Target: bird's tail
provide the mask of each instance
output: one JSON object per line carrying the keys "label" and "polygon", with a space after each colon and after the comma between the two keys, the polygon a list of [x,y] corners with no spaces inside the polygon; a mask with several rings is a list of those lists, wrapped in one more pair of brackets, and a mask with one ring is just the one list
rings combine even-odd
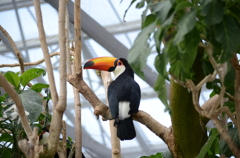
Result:
{"label": "bird's tail", "polygon": [[119,123],[118,121],[116,128],[117,126],[117,135],[120,140],[130,140],[136,137],[136,134],[133,122],[132,117],[130,117],[128,118],[123,120],[119,120]]}

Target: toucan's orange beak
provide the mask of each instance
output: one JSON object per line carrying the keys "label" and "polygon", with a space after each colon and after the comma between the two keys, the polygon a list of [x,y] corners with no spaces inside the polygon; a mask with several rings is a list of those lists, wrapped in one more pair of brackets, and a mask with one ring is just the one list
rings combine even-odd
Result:
{"label": "toucan's orange beak", "polygon": [[106,71],[112,71],[114,70],[116,66],[116,62],[118,59],[114,57],[97,57],[99,58],[95,58],[91,59],[84,64],[84,69],[94,69]]}

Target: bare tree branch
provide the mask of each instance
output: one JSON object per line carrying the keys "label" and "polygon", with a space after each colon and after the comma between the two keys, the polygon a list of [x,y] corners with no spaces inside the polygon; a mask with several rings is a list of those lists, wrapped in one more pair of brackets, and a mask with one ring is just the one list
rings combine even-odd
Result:
{"label": "bare tree branch", "polygon": [[33,0],[35,9],[36,16],[38,29],[39,34],[39,38],[43,53],[45,61],[48,77],[50,88],[53,105],[54,107],[57,104],[58,100],[58,96],[56,88],[54,76],[53,74],[53,70],[51,62],[49,53],[47,44],[46,39],[45,33],[42,20],[42,15],[41,11],[40,4],[39,0]]}
{"label": "bare tree branch", "polygon": [[[79,75],[82,80],[82,76],[81,51],[82,47],[81,40],[81,13],[80,9],[81,5],[81,0],[75,0],[74,3],[74,40],[75,44],[74,53],[74,67],[75,67],[73,72]],[[75,151],[76,157],[82,158],[82,142],[81,116],[81,104],[79,95],[76,89],[74,87],[75,104],[74,109],[75,107],[75,124],[76,124],[75,128],[76,138]]]}
{"label": "bare tree branch", "polygon": [[[110,130],[111,139],[112,151],[112,158],[121,158],[121,152],[120,141],[118,137],[117,136],[117,129],[118,128],[114,127],[114,120],[110,120],[109,122]],[[108,98],[107,91],[108,93],[108,87],[112,80],[111,78],[111,74],[110,73],[105,71],[101,71],[101,76],[103,83],[105,91],[106,97],[106,98]],[[109,104],[107,99],[106,99],[107,104]]]}
{"label": "bare tree branch", "polygon": [[21,122],[26,133],[29,138],[32,134],[32,130],[28,122],[22,102],[19,96],[15,90],[14,90],[10,84],[5,78],[1,72],[0,75],[0,84],[8,94],[13,100],[18,110],[18,112]]}
{"label": "bare tree branch", "polygon": [[7,31],[0,25],[0,29],[2,32],[6,37],[9,41],[14,51],[14,52],[16,55],[18,59],[20,67],[21,73],[25,72],[24,71],[23,59],[20,53],[17,48],[16,44],[15,43]]}
{"label": "bare tree branch", "polygon": [[58,146],[59,138],[62,127],[62,120],[63,114],[66,108],[66,96],[67,92],[66,85],[66,45],[65,26],[65,21],[66,5],[66,1],[60,1],[59,4],[59,36],[60,56],[60,62],[59,66],[60,80],[60,96],[58,101],[54,108],[53,114],[50,131],[50,135],[48,141],[48,149],[49,155],[52,155],[56,153]]}
{"label": "bare tree branch", "polygon": [[[44,58],[37,61],[33,62],[31,62],[23,63],[24,67],[25,66],[40,65],[39,64],[44,62],[46,60]],[[16,67],[21,65],[18,63],[14,63],[16,64],[1,64],[0,67]],[[58,52],[53,52],[55,53],[51,53],[50,56],[51,57],[58,55],[60,55],[60,53]]]}
{"label": "bare tree branch", "polygon": [[[240,127],[240,67],[238,59],[236,55],[235,55],[231,61],[232,66],[235,70],[236,78],[235,76],[234,86],[235,90],[234,97],[235,104],[236,114],[237,122],[237,126]],[[239,139],[240,141],[240,130],[238,127],[238,131]]]}

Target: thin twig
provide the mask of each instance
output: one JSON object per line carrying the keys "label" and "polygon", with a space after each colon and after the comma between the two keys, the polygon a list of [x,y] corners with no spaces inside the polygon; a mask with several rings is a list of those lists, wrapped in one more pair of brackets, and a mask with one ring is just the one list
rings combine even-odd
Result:
{"label": "thin twig", "polygon": [[[33,62],[31,62],[23,63],[24,66],[29,66],[38,65],[44,62],[46,60],[44,58],[37,61]],[[1,64],[0,67],[16,67],[21,65],[19,63],[15,63],[13,64]],[[60,55],[60,53],[58,52],[53,52],[55,53],[51,53],[50,56],[51,57],[58,55]]]}
{"label": "thin twig", "polygon": [[182,87],[186,88],[186,83],[180,80],[175,76],[172,74],[170,74],[172,78],[173,78],[175,82],[181,85]]}
{"label": "thin twig", "polygon": [[216,70],[213,72],[214,73],[207,76],[200,82],[199,82],[197,86],[196,85],[197,90],[200,90],[205,83],[210,82],[211,82],[216,79],[217,71]]}

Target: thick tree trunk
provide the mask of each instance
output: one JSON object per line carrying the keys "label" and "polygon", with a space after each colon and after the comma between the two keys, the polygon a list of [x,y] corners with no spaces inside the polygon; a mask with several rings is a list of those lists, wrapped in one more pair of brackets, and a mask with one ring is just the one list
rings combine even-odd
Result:
{"label": "thick tree trunk", "polygon": [[[171,81],[170,88],[170,97],[171,115],[173,132],[175,139],[176,145],[180,147],[181,152],[179,156],[179,157],[190,158],[196,157],[199,153],[202,147],[205,143],[207,139],[207,135],[205,127],[201,122],[200,117],[197,111],[195,110],[192,99],[192,95],[190,91],[186,88],[183,87],[177,83],[172,79]],[[203,77],[203,75],[201,67],[199,67],[202,57],[202,50],[199,50],[195,62],[193,66],[193,69],[196,75],[194,76],[195,82],[196,83],[198,83]]]}

